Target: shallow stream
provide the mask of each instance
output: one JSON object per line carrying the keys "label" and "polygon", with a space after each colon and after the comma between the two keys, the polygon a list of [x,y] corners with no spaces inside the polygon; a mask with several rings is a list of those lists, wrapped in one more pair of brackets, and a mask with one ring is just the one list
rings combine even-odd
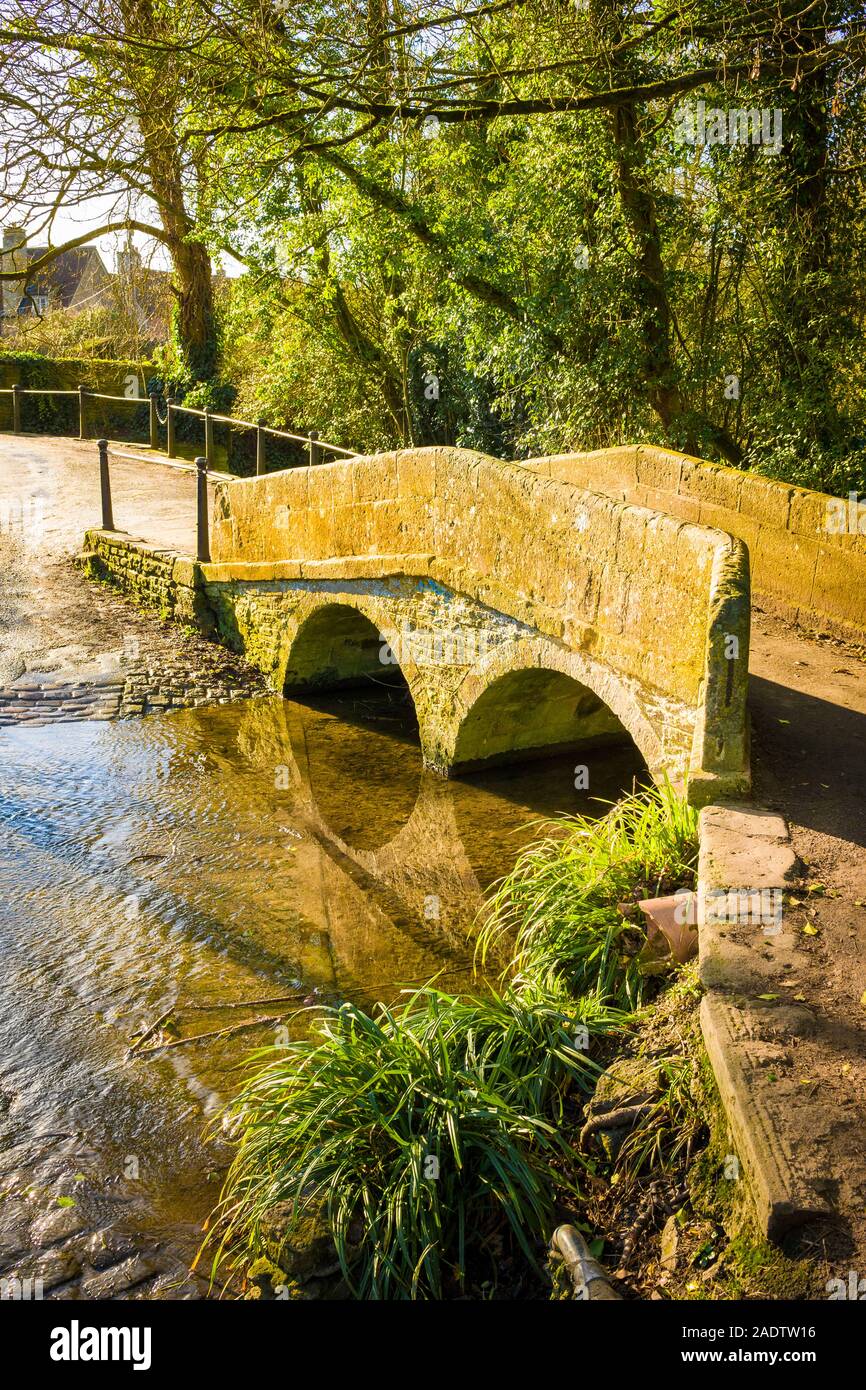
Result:
{"label": "shallow stream", "polygon": [[240,1033],[129,1058],[131,1039],[171,1007],[183,1037],[294,1009],[293,1003],[249,1004],[296,992],[309,1005],[349,998],[365,1006],[438,974],[442,987],[459,988],[472,980],[472,924],[485,889],[509,869],[539,819],[567,811],[590,812],[630,787],[641,766],[633,749],[599,751],[590,758],[590,793],[574,790],[574,757],[509,767],[450,782],[424,771],[412,716],[400,692],[384,690],[304,703],[268,698],[119,722],[68,723],[0,732],[0,1150],[37,1142],[128,1206],[130,1218],[188,1249],[216,1197],[228,1146],[203,1140],[203,1129],[239,1080],[238,1067],[252,1047],[275,1041],[275,1028],[305,1029],[310,1012]]}

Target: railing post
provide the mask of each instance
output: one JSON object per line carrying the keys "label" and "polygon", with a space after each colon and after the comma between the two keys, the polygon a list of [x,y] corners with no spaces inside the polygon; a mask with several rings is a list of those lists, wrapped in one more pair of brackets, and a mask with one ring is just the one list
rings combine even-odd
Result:
{"label": "railing post", "polygon": [[157,394],[154,390],[149,393],[149,444],[151,449],[156,451],[159,447],[159,441],[157,403]]}
{"label": "railing post", "polygon": [[102,530],[111,532],[115,529],[113,517],[108,454],[108,442],[101,438],[98,443],[102,521]]}
{"label": "railing post", "polygon": [[175,458],[175,430],[174,407],[174,398],[170,396],[167,399],[167,444],[166,451],[169,458]]}
{"label": "railing post", "polygon": [[12,385],[12,402],[13,432],[17,434],[21,433],[21,398],[20,394],[21,390],[20,384],[17,383]]}
{"label": "railing post", "polygon": [[208,563],[210,560],[207,483],[207,459],[200,456],[195,459],[197,474],[197,561]]}
{"label": "railing post", "polygon": [[265,429],[266,421],[260,418],[257,423],[256,438],[256,474],[259,476],[266,474],[266,442]]}
{"label": "railing post", "polygon": [[204,414],[205,424],[205,455],[207,466],[212,468],[214,463],[214,445],[213,422],[209,411],[205,410]]}
{"label": "railing post", "polygon": [[309,431],[309,465],[314,466],[320,461],[321,451],[317,443],[319,436],[316,430]]}
{"label": "railing post", "polygon": [[86,408],[85,403],[86,389],[83,385],[79,384],[78,388],[79,404],[79,437],[82,441],[87,438],[86,429]]}

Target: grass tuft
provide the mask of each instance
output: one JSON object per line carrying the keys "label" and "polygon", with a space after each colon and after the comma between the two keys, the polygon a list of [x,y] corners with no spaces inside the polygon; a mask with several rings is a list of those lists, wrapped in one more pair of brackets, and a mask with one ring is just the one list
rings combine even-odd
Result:
{"label": "grass tuft", "polygon": [[604,819],[562,818],[546,823],[544,838],[525,850],[488,905],[478,940],[478,958],[483,965],[492,953],[501,956],[506,943],[512,948],[506,973],[536,980],[557,974],[575,995],[591,993],[622,1008],[636,1008],[641,1002],[643,983],[635,957],[644,938],[617,909],[620,902],[658,896],[693,883],[697,859],[697,813],[667,784],[637,793],[614,805]]}

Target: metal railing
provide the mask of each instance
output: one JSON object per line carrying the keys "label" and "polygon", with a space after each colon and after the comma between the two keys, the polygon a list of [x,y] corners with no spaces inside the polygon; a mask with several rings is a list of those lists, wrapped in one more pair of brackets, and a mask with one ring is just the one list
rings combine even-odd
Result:
{"label": "metal railing", "polygon": [[[196,559],[205,563],[210,561],[210,540],[208,506],[208,469],[205,457],[196,456],[193,467],[196,474]],[[101,509],[101,530],[112,532],[116,529],[114,519],[108,441],[100,438],[97,442],[99,465]],[[189,465],[169,462],[169,460],[111,451],[116,459],[153,463],[187,472],[192,471]]]}
{"label": "metal railing", "polygon": [[347,458],[355,457],[358,452],[320,439],[317,431],[313,430],[303,435],[270,427],[263,418],[254,422],[182,405],[170,397],[166,398],[166,417],[161,421],[158,406],[158,393],[152,392],[146,397],[118,396],[92,391],[80,384],[77,389],[29,388],[14,385],[10,388],[0,388],[0,396],[11,396],[13,433],[22,433],[22,398],[26,396],[77,397],[79,410],[79,439],[88,439],[87,401],[107,401],[127,405],[148,407],[149,448],[160,451],[160,426],[164,424],[166,431],[166,454],[172,459],[177,456],[176,425],[178,416],[199,417],[203,422],[206,467],[212,470],[216,459],[214,424],[220,424],[256,431],[256,473],[259,477],[267,472],[267,438],[271,437],[306,446],[309,466],[328,461],[326,455]]}

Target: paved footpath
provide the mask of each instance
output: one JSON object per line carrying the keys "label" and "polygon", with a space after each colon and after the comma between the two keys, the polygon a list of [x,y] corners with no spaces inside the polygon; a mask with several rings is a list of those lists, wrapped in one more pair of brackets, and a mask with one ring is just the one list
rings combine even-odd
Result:
{"label": "paved footpath", "polygon": [[[0,435],[0,725],[114,718],[184,705],[200,705],[239,698],[264,689],[259,674],[218,646],[168,623],[160,624],[113,591],[91,583],[73,567],[72,559],[81,549],[85,530],[101,522],[97,445],[31,436]],[[115,525],[148,541],[183,553],[193,553],[195,542],[195,472],[147,459],[143,450],[138,460],[112,457],[111,470]]]}
{"label": "paved footpath", "polygon": [[797,931],[793,968],[785,983],[813,1020],[803,1035],[791,1041],[788,1066],[800,1083],[803,1104],[791,1118],[790,1142],[806,1146],[829,1203],[840,1218],[805,1230],[799,1247],[806,1253],[827,1254],[835,1272],[866,1271],[866,649],[832,639],[810,636],[763,612],[754,612],[750,665],[753,786],[757,803],[781,812],[789,823],[794,849],[806,867],[806,892],[796,895],[802,906],[790,917]]}

